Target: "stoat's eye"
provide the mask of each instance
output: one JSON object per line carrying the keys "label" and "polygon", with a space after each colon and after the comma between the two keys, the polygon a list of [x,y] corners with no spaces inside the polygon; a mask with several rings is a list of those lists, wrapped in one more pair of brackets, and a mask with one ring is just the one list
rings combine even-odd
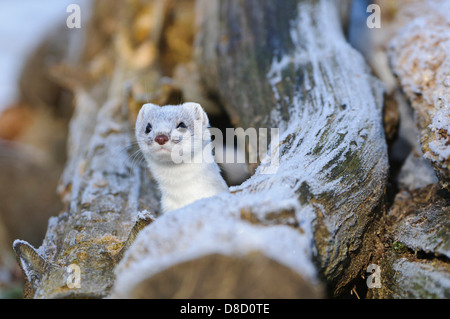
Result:
{"label": "stoat's eye", "polygon": [[177,127],[178,128],[185,128],[186,130],[187,127],[184,122],[180,122]]}
{"label": "stoat's eye", "polygon": [[145,134],[149,134],[150,133],[152,129],[152,126],[149,122],[146,127]]}

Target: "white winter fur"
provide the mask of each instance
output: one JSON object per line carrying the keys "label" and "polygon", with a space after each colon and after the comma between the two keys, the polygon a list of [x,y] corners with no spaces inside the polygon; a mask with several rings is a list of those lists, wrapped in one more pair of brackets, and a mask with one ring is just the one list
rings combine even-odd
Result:
{"label": "white winter fur", "polygon": [[[158,183],[161,193],[161,206],[163,213],[180,208],[199,199],[213,196],[224,191],[228,191],[228,187],[220,174],[220,170],[212,155],[211,136],[208,129],[209,123],[208,117],[201,106],[196,103],[185,103],[181,105],[169,105],[161,107],[150,103],[143,105],[139,113],[136,124],[136,138],[150,170]],[[166,135],[170,140],[162,146],[156,143],[154,138],[159,135]],[[176,128],[182,122],[186,125],[186,129]],[[146,129],[150,122],[152,131],[146,134]],[[180,152],[182,156],[177,156]]]}

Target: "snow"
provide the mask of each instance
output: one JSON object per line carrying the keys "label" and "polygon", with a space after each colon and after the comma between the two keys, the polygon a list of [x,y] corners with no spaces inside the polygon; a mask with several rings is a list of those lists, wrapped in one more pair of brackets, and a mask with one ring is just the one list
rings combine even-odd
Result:
{"label": "snow", "polygon": [[0,52],[0,113],[18,97],[17,81],[19,80],[21,70],[28,56],[44,38],[47,34],[65,21],[70,13],[66,13],[66,9],[69,4],[76,2],[82,6],[82,18],[89,0],[78,1],[70,0],[22,0],[18,1],[6,0],[0,0],[0,40],[2,46]]}

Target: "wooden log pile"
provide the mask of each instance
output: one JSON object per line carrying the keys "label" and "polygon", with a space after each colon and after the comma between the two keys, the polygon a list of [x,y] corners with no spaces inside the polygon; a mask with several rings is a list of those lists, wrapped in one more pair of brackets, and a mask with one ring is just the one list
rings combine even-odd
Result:
{"label": "wooden log pile", "polygon": [[[50,219],[47,233],[39,249],[22,240],[15,241],[14,247],[26,281],[26,298],[325,298],[345,295],[364,279],[368,265],[375,263],[382,268],[382,289],[371,290],[368,296],[377,298],[430,296],[445,296],[448,274],[448,197],[446,191],[434,182],[419,188],[411,187],[406,177],[386,217],[385,196],[389,171],[388,149],[383,126],[384,86],[372,73],[361,54],[349,45],[343,31],[348,18],[341,14],[349,1],[317,0],[177,0],[111,2],[96,0],[90,24],[85,26],[87,37],[81,66],[61,65],[52,69],[53,76],[74,94],[75,110],[70,123],[68,143],[68,159],[57,190],[65,209]],[[230,188],[231,192],[200,200],[182,208],[162,215],[159,210],[159,191],[152,177],[139,157],[133,137],[134,122],[142,103],[177,104],[186,101],[201,102],[215,125],[267,129],[268,144],[249,145],[248,152],[258,155],[258,162],[248,166],[252,174],[246,181]],[[447,187],[447,170],[445,117],[448,88],[446,80],[448,53],[440,47],[449,41],[443,36],[421,39],[419,30],[407,26],[388,49],[393,68],[416,112],[422,150],[437,172],[442,186]],[[425,73],[415,61],[410,47],[419,36],[420,50],[432,50],[440,62]],[[439,33],[446,18],[442,17],[430,31]],[[403,168],[403,176],[409,176],[415,165]],[[426,286],[425,293],[414,290],[418,282]],[[441,282],[444,289],[434,289]]]}
{"label": "wooden log pile", "polygon": [[446,8],[450,9],[448,2],[436,0],[420,1],[413,0],[401,5],[388,5],[386,1],[378,1],[384,10],[391,9],[395,14],[386,26],[389,36],[382,41],[389,65],[397,80],[396,87],[402,92],[400,99],[405,99],[414,113],[410,120],[408,114],[404,114],[400,121],[415,123],[415,127],[405,126],[404,135],[411,136],[411,153],[403,164],[399,173],[397,182],[399,190],[384,222],[383,230],[385,247],[378,262],[384,274],[381,278],[381,289],[370,290],[370,296],[377,298],[447,298],[450,285],[449,245],[450,241],[450,196],[448,190],[448,156],[449,144],[448,133],[449,125],[450,87],[448,83],[450,69],[449,58],[450,20],[444,13]]}
{"label": "wooden log pile", "polygon": [[[286,1],[276,4],[269,1],[248,2],[242,1],[198,1],[197,6],[199,25],[195,48],[197,65],[208,89],[218,95],[234,124],[246,127],[276,127],[280,129],[279,141],[272,141],[268,164],[279,161],[276,173],[268,173],[268,167],[261,164],[250,179],[233,190],[232,194],[208,199],[163,216],[142,231],[116,270],[117,277],[112,297],[134,297],[157,296],[159,291],[165,297],[323,297],[327,288],[337,295],[363,272],[369,251],[370,235],[381,212],[387,168],[386,146],[381,122],[382,88],[379,82],[371,76],[361,56],[347,44],[341,32],[337,5],[331,1]],[[284,292],[268,290],[274,273],[296,276],[292,286],[287,284]],[[268,280],[255,284],[254,293],[249,293],[245,283],[235,284],[257,272]],[[216,283],[213,288],[201,279],[204,272],[209,281]],[[233,269],[224,279],[222,269]],[[225,265],[234,263],[237,256],[240,260],[235,267]],[[222,257],[224,266],[215,266]],[[350,89],[357,86],[360,95]]]}

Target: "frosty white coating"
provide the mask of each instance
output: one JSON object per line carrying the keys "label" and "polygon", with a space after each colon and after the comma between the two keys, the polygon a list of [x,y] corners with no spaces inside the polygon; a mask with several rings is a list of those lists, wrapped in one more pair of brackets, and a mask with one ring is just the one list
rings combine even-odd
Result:
{"label": "frosty white coating", "polygon": [[[232,194],[223,193],[213,198],[198,201],[190,206],[161,216],[158,220],[142,230],[115,270],[116,276],[112,295],[116,298],[129,295],[137,285],[157,274],[183,262],[214,254],[230,256],[246,256],[256,251],[295,271],[315,287],[321,287],[317,268],[334,277],[342,268],[342,260],[348,260],[349,249],[355,242],[347,235],[373,218],[359,208],[367,202],[375,202],[373,185],[382,185],[387,167],[387,153],[381,119],[383,89],[381,83],[371,76],[363,59],[344,39],[336,10],[330,10],[331,1],[299,2],[296,18],[289,29],[294,50],[275,57],[268,66],[265,80],[272,90],[276,106],[261,114],[269,125],[280,129],[280,143],[269,145],[268,160],[280,153],[279,168],[275,174],[264,174],[265,167],[259,166],[250,178],[238,186],[231,188]],[[247,211],[261,219],[269,213],[292,212],[302,232],[283,224],[266,227],[251,224],[242,218],[241,211]],[[283,116],[282,101],[286,96],[280,81],[284,72],[292,70],[306,70],[297,74],[302,77],[301,86],[290,95],[288,116]],[[376,182],[371,185],[366,184],[366,175],[353,172],[333,176],[333,169],[343,165],[347,155],[351,157],[357,148],[358,168],[370,173]],[[330,192],[334,194],[329,200],[313,201],[308,199],[298,201],[298,193],[305,193],[301,185],[307,185],[306,192],[313,197]],[[325,236],[318,236],[316,225],[323,225],[327,232]],[[320,151],[313,152],[322,138]],[[318,256],[320,266],[314,263]],[[365,221],[358,225],[358,219]],[[320,28],[315,22],[320,21]]]}

